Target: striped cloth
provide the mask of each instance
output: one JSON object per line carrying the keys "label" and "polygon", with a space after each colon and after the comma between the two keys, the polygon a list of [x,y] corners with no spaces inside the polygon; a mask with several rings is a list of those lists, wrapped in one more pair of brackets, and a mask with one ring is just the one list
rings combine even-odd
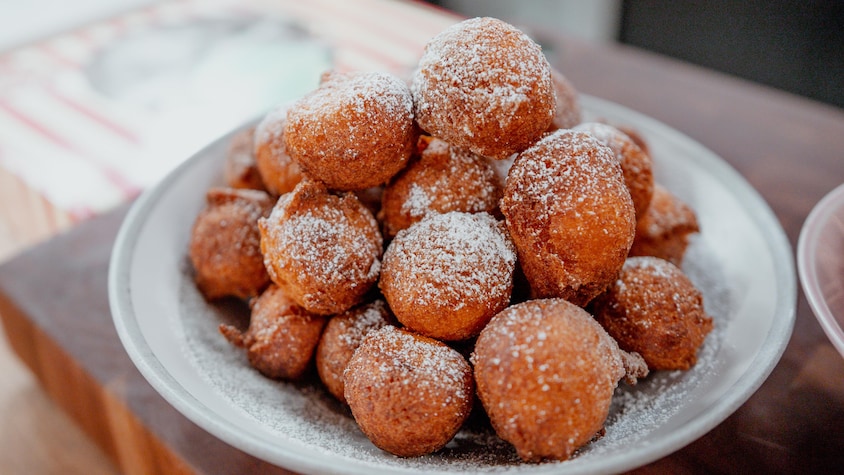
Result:
{"label": "striped cloth", "polygon": [[388,71],[406,77],[415,65],[427,40],[461,18],[422,3],[391,0],[247,0],[175,0],[163,2],[11,51],[0,54],[0,215],[19,242],[31,243],[132,199],[209,141],[281,102],[291,100],[316,86],[320,74],[327,69]]}

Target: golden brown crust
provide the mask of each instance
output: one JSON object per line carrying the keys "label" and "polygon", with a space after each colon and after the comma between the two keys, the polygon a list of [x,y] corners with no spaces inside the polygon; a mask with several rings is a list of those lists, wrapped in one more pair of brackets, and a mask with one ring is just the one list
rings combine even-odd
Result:
{"label": "golden brown crust", "polygon": [[547,130],[555,114],[555,96],[550,67],[537,44],[526,35],[512,26],[494,18],[474,18],[459,23],[443,31],[428,43],[413,78],[412,87],[416,119],[423,130],[452,144],[486,157],[502,159],[526,148]]}
{"label": "golden brown crust", "polygon": [[564,75],[552,67],[551,72],[552,79],[556,96],[555,115],[549,128],[549,131],[572,128],[579,124],[582,119],[582,114],[577,91]]}
{"label": "golden brown crust", "polygon": [[433,139],[427,141],[419,159],[414,161],[390,182],[383,192],[381,212],[378,217],[382,220],[385,237],[392,238],[399,231],[408,227],[432,212],[445,213],[451,211],[476,212],[495,212],[502,192],[494,170],[488,160],[476,154],[450,146],[442,140]]}
{"label": "golden brown crust", "polygon": [[354,417],[361,429],[377,447],[402,457],[418,456],[434,452],[445,446],[455,435],[471,412],[474,395],[474,384],[471,367],[457,351],[438,341],[389,326],[385,326],[368,334],[350,361],[345,376],[345,395]]}
{"label": "golden brown crust", "polygon": [[383,242],[376,220],[352,193],[337,195],[329,193],[321,183],[305,180],[279,199],[270,216],[259,221],[264,262],[271,279],[285,291],[293,301],[310,312],[325,315],[340,313],[361,302],[368,291],[378,279]]}
{"label": "golden brown crust", "polygon": [[691,235],[699,232],[700,228],[694,210],[666,189],[660,185],[656,183],[650,206],[644,216],[638,221],[635,238],[630,250],[629,256],[653,256],[668,260],[677,266],[681,265]]}
{"label": "golden brown crust", "polygon": [[509,173],[501,206],[523,270],[535,297],[560,297],[582,306],[604,290],[624,263],[635,233],[635,211],[620,168],[610,149],[588,134],[569,130],[559,130],[547,136],[517,157]]}
{"label": "golden brown crust", "polygon": [[702,295],[680,269],[665,260],[653,257],[631,257],[626,262],[618,278],[602,295],[595,299],[593,309],[595,318],[617,341],[621,348],[639,353],[645,360],[651,370],[687,370],[696,363],[698,349],[713,326],[713,321],[704,311]]}
{"label": "golden brown crust", "polygon": [[235,134],[230,141],[224,168],[224,179],[228,187],[235,188],[252,189],[266,191],[263,181],[257,167],[253,146],[255,128],[248,128]]}
{"label": "golden brown crust", "polygon": [[617,382],[626,374],[622,354],[617,345],[586,311],[562,299],[543,299],[529,301],[509,307],[494,317],[478,337],[472,359],[479,397],[498,436],[512,444],[521,458],[527,461],[566,460],[579,448],[601,433]]}
{"label": "golden brown crust", "polygon": [[258,297],[251,301],[251,315],[249,327],[246,332],[242,333],[232,326],[220,325],[219,330],[232,344],[246,349],[248,359],[251,365],[267,377],[275,379],[298,379],[303,375],[310,365],[322,331],[327,321],[327,317],[310,314],[290,300],[278,286],[271,285]]}
{"label": "golden brown crust", "polygon": [[312,177],[325,183],[331,190],[358,190],[384,184],[404,166],[417,145],[418,129],[413,122],[412,101],[408,86],[393,75],[378,72],[362,73],[345,74],[335,73],[326,76],[318,88],[289,107],[283,135],[288,154]]}
{"label": "golden brown crust", "polygon": [[352,356],[369,332],[392,323],[393,319],[384,301],[377,300],[368,304],[361,305],[336,316],[331,317],[322,334],[316,353],[316,365],[321,380],[330,393],[340,401],[346,404],[345,393],[344,373]]}
{"label": "golden brown crust", "polygon": [[421,334],[443,340],[462,340],[477,335],[490,318],[508,304],[512,289],[516,254],[503,225],[487,213],[450,212],[445,214],[432,214],[398,234],[386,250],[379,286],[396,317],[402,324]]}
{"label": "golden brown crust", "polygon": [[258,295],[269,283],[269,277],[264,267],[260,246],[260,237],[258,229],[258,219],[270,213],[272,201],[265,192],[254,190],[226,188],[212,188],[206,193],[207,205],[198,215],[193,225],[189,245],[189,256],[194,269],[197,286],[206,298],[213,299],[229,296],[247,298]]}
{"label": "golden brown crust", "polygon": [[631,126],[626,125],[616,124],[615,127],[619,129],[634,141],[640,148],[646,154],[650,155],[650,148],[646,140],[640,132],[640,131],[635,128]]}
{"label": "golden brown crust", "polygon": [[[698,291],[664,266],[633,256],[636,252],[658,253],[679,262],[697,222],[693,212],[663,189],[657,198],[647,144],[633,131],[596,123],[582,124],[577,92],[562,74],[550,68],[538,46],[516,28],[488,17],[458,23],[430,41],[409,86],[390,74],[326,72],[317,89],[297,102],[273,109],[256,128],[232,137],[225,172],[229,185],[249,187],[256,173],[265,193],[209,192],[209,207],[197,219],[191,245],[199,288],[210,298],[229,294],[251,299],[251,321],[246,331],[224,324],[218,330],[234,345],[244,348],[250,364],[267,378],[298,379],[314,365],[327,391],[347,406],[364,434],[377,446],[400,457],[421,456],[442,449],[471,417],[476,397],[478,421],[512,444],[523,461],[568,460],[585,444],[601,436],[618,380],[633,384],[653,369],[689,369],[712,324]],[[253,280],[231,284],[236,273]],[[383,234],[392,241],[385,252]],[[630,350],[625,352],[607,330]],[[254,260],[241,265],[244,253]]]}
{"label": "golden brown crust", "polygon": [[653,166],[651,157],[642,150],[633,139],[619,129],[610,125],[596,122],[589,122],[578,125],[573,129],[590,133],[611,149],[620,163],[625,183],[631,195],[637,220],[644,216],[650,204],[654,189]]}
{"label": "golden brown crust", "polygon": [[304,177],[301,167],[293,161],[287,152],[284,140],[284,129],[287,119],[287,110],[290,106],[286,104],[272,109],[262,120],[256,128],[253,145],[256,167],[264,184],[270,193],[277,196],[291,191]]}

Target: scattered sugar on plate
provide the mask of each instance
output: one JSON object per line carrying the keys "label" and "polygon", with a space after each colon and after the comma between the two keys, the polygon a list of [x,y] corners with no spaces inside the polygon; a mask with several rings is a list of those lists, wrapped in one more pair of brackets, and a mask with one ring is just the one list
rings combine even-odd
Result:
{"label": "scattered sugar on plate", "polygon": [[717,357],[730,316],[735,310],[730,291],[726,286],[719,265],[704,239],[692,239],[682,268],[703,293],[706,310],[715,319],[715,326],[700,350],[698,364],[689,371],[656,372],[633,387],[620,383],[613,399],[604,437],[583,447],[571,461],[523,464],[510,445],[497,437],[489,426],[468,424],[442,451],[418,458],[399,458],[377,449],[358,428],[348,409],[332,398],[315,376],[298,383],[278,382],[264,377],[250,367],[243,352],[229,344],[217,331],[218,323],[245,325],[248,312],[244,304],[208,304],[195,288],[189,265],[182,265],[181,296],[181,320],[186,340],[185,354],[200,375],[227,400],[236,411],[254,419],[283,440],[295,441],[316,450],[379,467],[420,471],[442,470],[449,471],[503,472],[545,467],[549,464],[570,464],[573,468],[594,458],[609,455],[638,441],[683,410],[692,391],[717,377],[720,370]]}

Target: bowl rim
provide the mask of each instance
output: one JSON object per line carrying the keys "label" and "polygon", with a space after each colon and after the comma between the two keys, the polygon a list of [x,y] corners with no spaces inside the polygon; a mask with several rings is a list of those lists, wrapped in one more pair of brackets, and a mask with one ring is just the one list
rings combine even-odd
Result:
{"label": "bowl rim", "polygon": [[844,182],[827,193],[812,209],[804,222],[798,239],[797,252],[798,271],[802,288],[813,313],[830,341],[841,355],[844,356],[844,330],[836,319],[828,305],[822,291],[817,270],[816,255],[818,241],[825,230],[833,213],[840,208],[844,207]]}
{"label": "bowl rim", "polygon": [[[637,452],[624,460],[610,455],[596,466],[568,466],[570,473],[614,472],[638,467],[673,453],[707,433],[731,415],[757,391],[780,361],[790,339],[795,321],[797,290],[792,250],[781,225],[768,204],[755,188],[724,159],[686,134],[644,114],[611,101],[582,94],[582,103],[587,107],[598,107],[602,110],[624,111],[651,128],[670,131],[683,137],[671,137],[704,152],[704,161],[715,176],[740,199],[759,212],[751,217],[768,238],[766,242],[775,264],[777,299],[776,311],[766,339],[780,343],[762,348],[754,357],[744,377],[735,382],[727,393],[710,404],[709,410],[725,416],[694,418],[658,443],[648,443],[651,449]],[[118,233],[112,252],[108,280],[110,305],[118,335],[137,368],[158,393],[188,419],[227,443],[275,465],[302,472],[349,470],[358,473],[392,473],[403,470],[394,466],[374,466],[358,461],[347,461],[347,466],[330,468],[307,453],[299,453],[294,446],[280,452],[259,438],[239,430],[229,422],[213,417],[213,411],[198,400],[176,381],[145,341],[141,344],[134,339],[141,333],[131,305],[132,290],[127,288],[130,262],[144,221],[169,185],[181,174],[188,172],[192,165],[243,126],[213,141],[178,166],[157,185],[149,189],[134,203]],[[536,466],[534,473],[558,472],[559,466]],[[133,319],[120,318],[121,314],[131,314]]]}

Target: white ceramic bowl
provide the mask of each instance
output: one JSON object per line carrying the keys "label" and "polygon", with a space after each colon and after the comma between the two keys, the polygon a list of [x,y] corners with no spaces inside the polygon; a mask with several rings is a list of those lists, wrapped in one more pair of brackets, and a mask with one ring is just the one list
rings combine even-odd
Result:
{"label": "white ceramic bowl", "polygon": [[691,371],[656,372],[632,389],[622,384],[616,393],[604,437],[582,449],[576,458],[562,463],[521,464],[511,448],[487,430],[464,430],[442,451],[425,457],[400,459],[375,448],[356,427],[351,415],[313,381],[293,384],[268,380],[250,368],[242,351],[231,346],[216,332],[218,323],[230,320],[233,308],[208,304],[195,289],[186,252],[192,223],[203,205],[206,188],[221,183],[225,151],[230,136],[223,137],[195,155],[134,203],[116,239],[109,275],[109,295],[115,326],[129,356],[154,388],[180,412],[207,431],[247,453],[292,470],[311,473],[446,473],[450,472],[541,473],[594,473],[626,471],[665,456],[700,437],[730,415],[756,391],[777,363],[791,335],[795,316],[796,284],[791,249],[779,223],[764,201],[738,173],[705,147],[661,123],[623,107],[591,97],[581,99],[588,116],[633,126],[650,142],[657,180],[695,209],[703,231],[689,248],[683,268],[703,292],[707,311],[713,316],[716,326],[703,345],[698,363]]}
{"label": "white ceramic bowl", "polygon": [[840,353],[844,356],[844,270],[844,183],[830,192],[815,205],[803,225],[798,242],[797,259],[802,288],[815,315],[829,339]]}

